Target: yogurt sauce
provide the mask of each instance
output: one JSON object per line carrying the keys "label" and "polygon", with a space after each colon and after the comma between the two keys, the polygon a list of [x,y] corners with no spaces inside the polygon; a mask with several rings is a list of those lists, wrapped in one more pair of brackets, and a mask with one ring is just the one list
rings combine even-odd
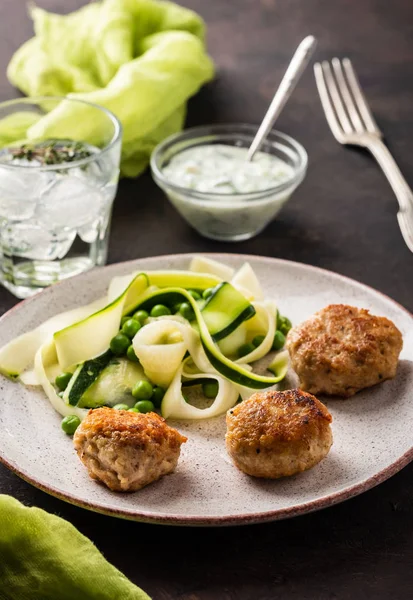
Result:
{"label": "yogurt sauce", "polygon": [[208,192],[227,195],[234,194],[259,192],[276,186],[292,178],[294,171],[289,165],[273,155],[263,152],[257,152],[251,162],[246,162],[247,148],[221,144],[210,144],[191,148],[177,153],[163,170],[164,175],[174,184],[201,192]]}

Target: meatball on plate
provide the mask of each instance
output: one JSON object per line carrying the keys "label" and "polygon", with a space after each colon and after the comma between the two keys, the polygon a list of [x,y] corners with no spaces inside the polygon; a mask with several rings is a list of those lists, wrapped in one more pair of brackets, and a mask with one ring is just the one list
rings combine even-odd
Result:
{"label": "meatball on plate", "polygon": [[287,338],[287,346],[293,367],[299,377],[302,389],[312,393],[349,397],[361,390],[395,377],[399,356],[403,346],[401,333],[392,321],[387,318],[370,314],[368,310],[341,304],[327,306],[290,331]]}
{"label": "meatball on plate", "polygon": [[73,442],[79,457],[88,470],[90,477],[103,483],[113,491],[135,491],[174,471],[179,458],[181,445],[187,438],[165,423],[164,419],[155,413],[143,414],[109,408],[100,408],[90,411],[76,431]]}
{"label": "meatball on plate", "polygon": [[227,423],[226,448],[235,465],[246,474],[257,477],[275,479],[296,474],[313,467],[328,455],[333,439],[330,425],[332,418],[326,407],[316,398],[310,394],[297,389],[280,392],[272,390],[253,394],[250,398],[228,411],[226,418]]}

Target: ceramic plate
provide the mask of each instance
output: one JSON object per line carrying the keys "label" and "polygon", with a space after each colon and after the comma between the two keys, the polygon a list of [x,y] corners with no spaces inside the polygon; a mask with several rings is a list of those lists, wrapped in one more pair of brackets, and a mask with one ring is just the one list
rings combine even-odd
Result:
{"label": "ceramic plate", "polygon": [[[411,425],[413,416],[413,317],[403,308],[377,291],[339,275],[303,264],[261,257],[232,255],[212,255],[217,259],[236,267],[248,260],[258,275],[268,295],[275,298],[281,310],[296,324],[330,303],[345,303],[370,309],[373,313],[391,318],[403,333],[404,342],[397,377],[346,400],[325,400],[333,416],[334,444],[327,458],[311,470],[293,477],[274,481],[254,479],[239,472],[229,461],[224,446],[225,416],[202,422],[172,423],[189,438],[183,449],[176,472],[136,493],[128,494],[114,493],[90,479],[73,450],[71,439],[60,430],[60,418],[42,393],[0,378],[0,457],[5,464],[23,478],[41,489],[71,503],[110,515],[147,522],[192,525],[225,525],[268,521],[298,515],[337,503],[365,491],[390,477],[413,459],[413,437]],[[32,328],[56,313],[91,301],[104,293],[111,278],[138,269],[187,269],[191,256],[174,255],[138,260],[98,269],[59,284],[20,304],[3,316],[0,322],[0,338],[3,343]]]}

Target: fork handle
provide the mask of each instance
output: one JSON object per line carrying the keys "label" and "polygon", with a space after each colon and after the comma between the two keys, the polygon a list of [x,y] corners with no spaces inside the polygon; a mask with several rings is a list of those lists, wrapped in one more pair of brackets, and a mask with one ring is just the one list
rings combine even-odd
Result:
{"label": "fork handle", "polygon": [[394,192],[399,203],[400,208],[402,211],[406,210],[410,211],[413,207],[413,193],[401,172],[394,159],[387,147],[380,138],[372,138],[367,146],[381,167],[389,182]]}

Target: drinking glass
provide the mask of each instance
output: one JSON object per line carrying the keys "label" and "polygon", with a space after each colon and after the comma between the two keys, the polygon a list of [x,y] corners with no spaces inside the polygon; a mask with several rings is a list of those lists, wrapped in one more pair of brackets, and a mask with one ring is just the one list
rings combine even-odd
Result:
{"label": "drinking glass", "polygon": [[47,97],[14,100],[0,104],[0,282],[19,298],[24,298],[51,284],[106,262],[112,207],[118,184],[122,132],[120,123],[114,115],[103,107],[79,100]]}

